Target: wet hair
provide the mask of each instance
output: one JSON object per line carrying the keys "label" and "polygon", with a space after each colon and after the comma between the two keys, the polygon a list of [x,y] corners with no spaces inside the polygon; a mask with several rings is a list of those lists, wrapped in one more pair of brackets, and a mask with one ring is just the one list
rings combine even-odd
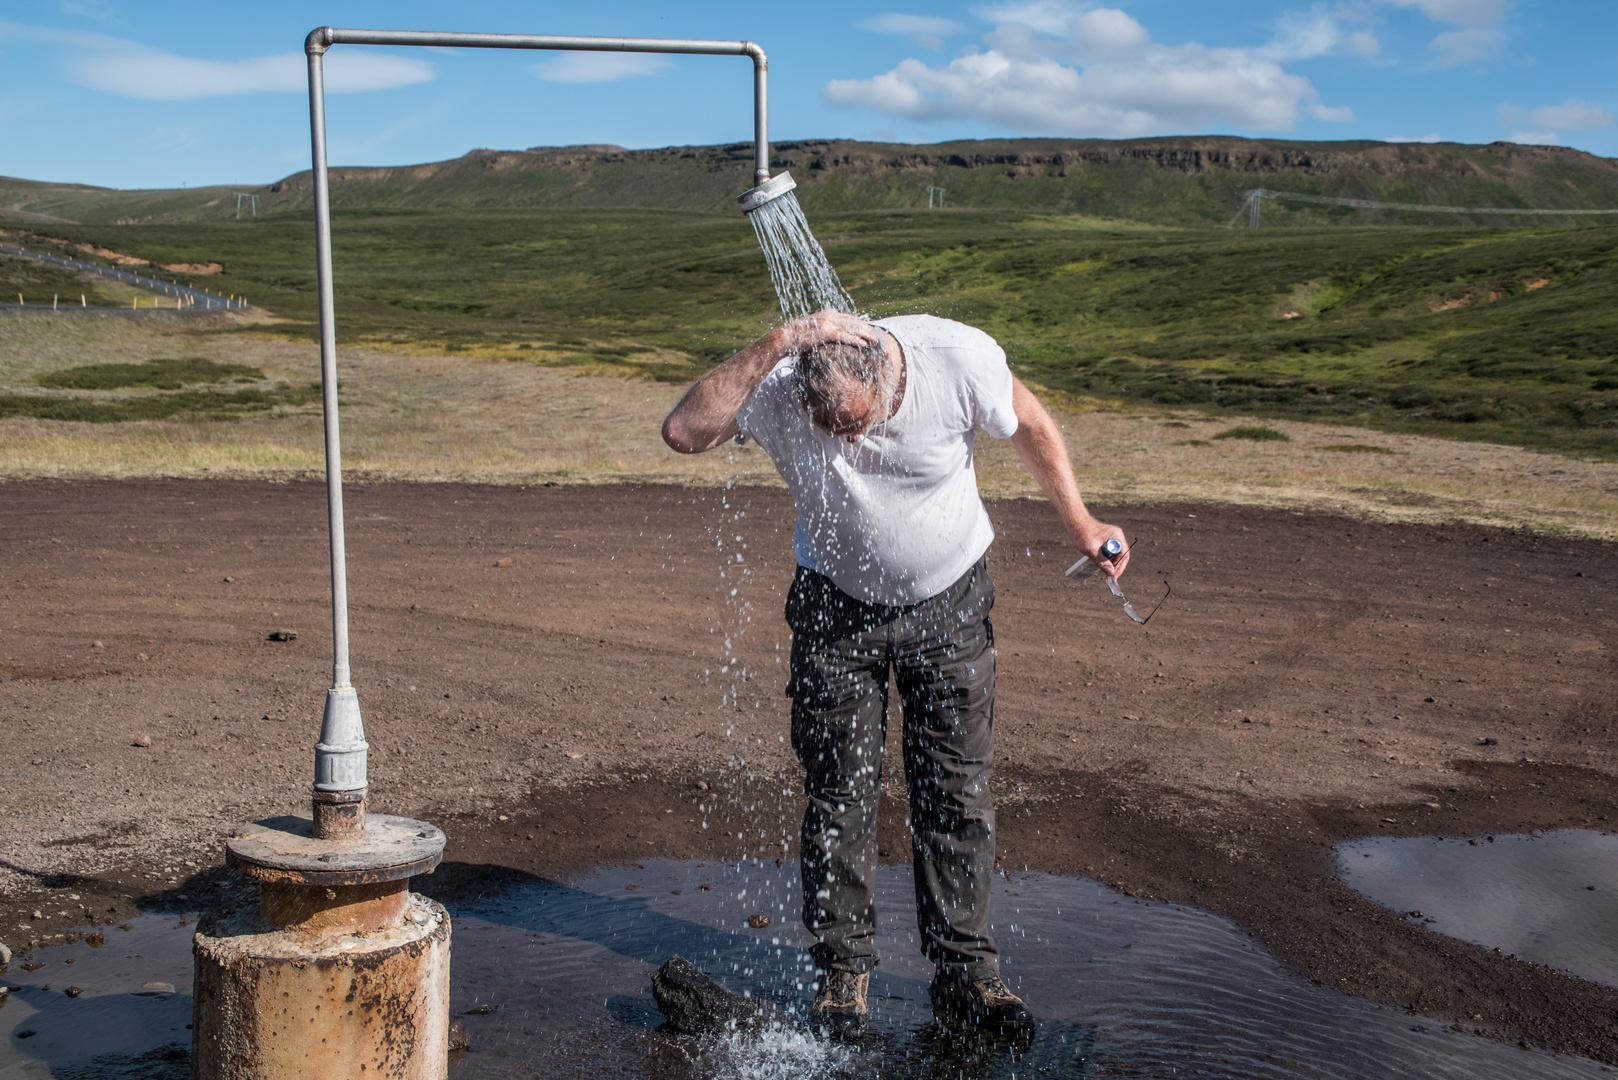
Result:
{"label": "wet hair", "polygon": [[889,362],[883,345],[879,343],[864,347],[835,342],[814,345],[798,354],[793,370],[794,384],[803,403],[811,410],[837,410],[856,395],[874,397],[880,402],[890,402],[897,388],[897,368]]}

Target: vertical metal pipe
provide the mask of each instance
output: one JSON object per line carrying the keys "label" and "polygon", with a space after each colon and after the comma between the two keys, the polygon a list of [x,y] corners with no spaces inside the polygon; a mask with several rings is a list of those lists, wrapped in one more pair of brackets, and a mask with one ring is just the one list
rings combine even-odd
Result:
{"label": "vertical metal pipe", "polygon": [[315,747],[313,802],[315,836],[331,839],[353,837],[364,829],[368,750],[357,695],[351,683],[344,523],[342,490],[329,187],[323,91],[323,56],[329,41],[329,31],[316,30],[306,41],[309,77],[313,188],[316,214],[317,274],[332,594],[333,681],[327,693],[320,737]]}
{"label": "vertical metal pipe", "polygon": [[346,560],[342,492],[337,370],[336,363],[333,269],[331,246],[330,205],[323,90],[323,51],[308,53],[312,150],[312,175],[316,225],[317,280],[331,568],[333,639],[333,687],[342,688],[351,685],[350,678],[346,582]]}
{"label": "vertical metal pipe", "polygon": [[754,61],[755,161],[755,186],[769,179],[769,166],[770,158],[767,115],[768,110],[767,89],[767,59],[761,47],[749,42],[747,51]]}

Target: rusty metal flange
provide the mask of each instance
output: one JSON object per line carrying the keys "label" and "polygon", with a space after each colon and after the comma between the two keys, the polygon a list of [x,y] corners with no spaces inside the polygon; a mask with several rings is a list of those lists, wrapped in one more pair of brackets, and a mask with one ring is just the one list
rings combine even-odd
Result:
{"label": "rusty metal flange", "polygon": [[395,881],[430,872],[440,863],[445,842],[445,833],[429,823],[387,815],[368,814],[363,834],[351,840],[337,841],[314,838],[311,818],[289,816],[274,818],[240,827],[226,845],[227,864],[248,877],[261,881],[332,887]]}

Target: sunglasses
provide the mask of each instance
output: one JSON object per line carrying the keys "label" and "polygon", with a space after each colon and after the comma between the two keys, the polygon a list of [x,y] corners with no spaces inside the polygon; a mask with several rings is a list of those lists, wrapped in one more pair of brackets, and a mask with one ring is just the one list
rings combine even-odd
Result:
{"label": "sunglasses", "polygon": [[[1165,592],[1152,609],[1143,618],[1118,585],[1116,578],[1107,575],[1106,582],[1112,595],[1123,601],[1123,610],[1127,617],[1137,624],[1144,626],[1154,616],[1171,594],[1172,590],[1168,581],[1164,580]],[[1081,583],[1099,571],[1100,567],[1087,556],[1083,556],[1065,571],[1064,575]]]}

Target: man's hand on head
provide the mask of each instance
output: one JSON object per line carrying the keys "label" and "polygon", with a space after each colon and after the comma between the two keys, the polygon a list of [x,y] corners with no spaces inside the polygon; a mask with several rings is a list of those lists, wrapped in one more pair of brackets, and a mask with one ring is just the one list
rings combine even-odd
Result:
{"label": "man's hand on head", "polygon": [[835,342],[863,348],[881,341],[882,331],[873,325],[852,315],[827,309],[777,327],[699,379],[686,393],[664,421],[662,435],[666,444],[679,453],[701,453],[729,441],[738,434],[736,416],[750,394],[782,359],[812,346]]}
{"label": "man's hand on head", "polygon": [[861,347],[872,346],[881,340],[882,332],[878,327],[856,316],[828,308],[807,316],[790,321],[781,328],[792,352],[824,343],[838,343]]}

